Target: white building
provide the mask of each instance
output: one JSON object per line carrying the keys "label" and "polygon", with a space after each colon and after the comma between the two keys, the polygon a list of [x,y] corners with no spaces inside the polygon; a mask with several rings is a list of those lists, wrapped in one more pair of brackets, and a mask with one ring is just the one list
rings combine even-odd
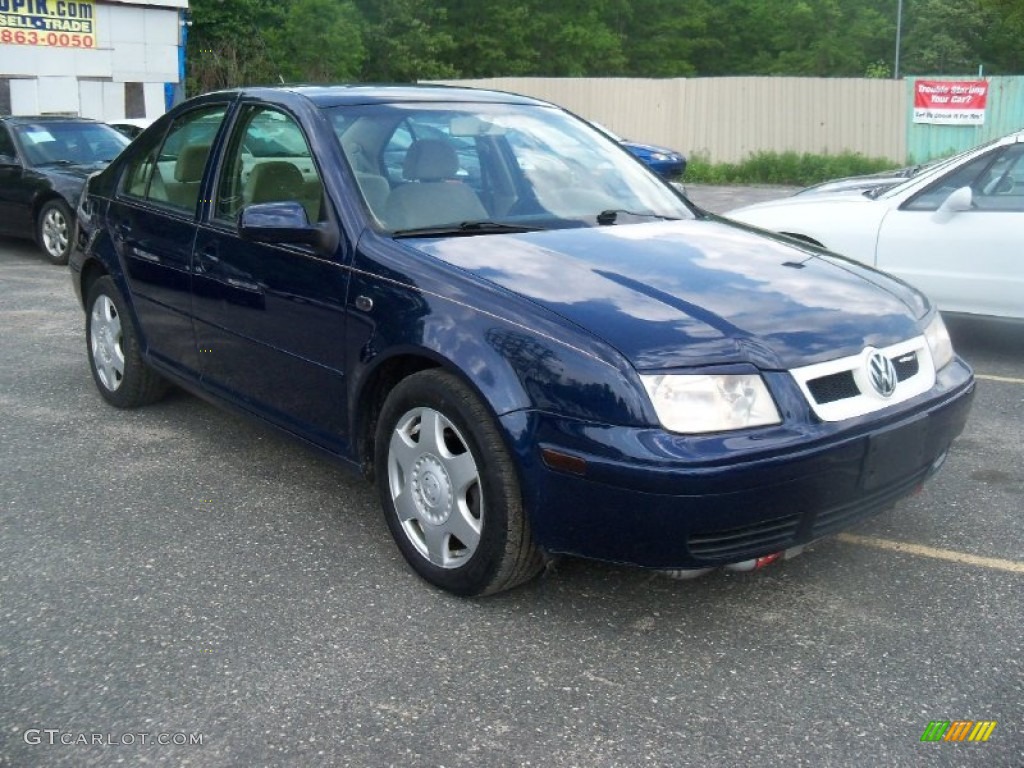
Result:
{"label": "white building", "polygon": [[126,118],[154,118],[166,111],[166,84],[180,85],[180,49],[184,41],[183,27],[189,0],[0,0],[0,114],[33,114],[64,113],[110,121]]}

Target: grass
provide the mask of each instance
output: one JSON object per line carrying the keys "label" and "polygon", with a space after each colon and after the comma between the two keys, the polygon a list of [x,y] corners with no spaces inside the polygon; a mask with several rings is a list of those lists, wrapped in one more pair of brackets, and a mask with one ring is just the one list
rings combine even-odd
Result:
{"label": "grass", "polygon": [[899,167],[892,161],[880,158],[869,158],[857,153],[848,152],[837,155],[798,154],[794,152],[759,152],[738,163],[712,163],[705,157],[699,155],[689,158],[683,181],[690,183],[725,184],[770,184],[807,186],[831,179],[878,172]]}

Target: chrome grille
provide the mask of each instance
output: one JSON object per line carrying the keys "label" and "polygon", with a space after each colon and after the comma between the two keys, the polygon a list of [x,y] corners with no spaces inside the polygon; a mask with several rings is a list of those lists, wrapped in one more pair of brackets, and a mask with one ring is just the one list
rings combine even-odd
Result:
{"label": "chrome grille", "polygon": [[[920,336],[882,349],[869,347],[856,355],[807,366],[790,371],[817,416],[824,421],[838,421],[871,413],[904,401],[928,391],[934,385],[935,375],[930,352],[924,337]],[[869,372],[872,356],[876,362],[881,356],[891,362],[895,373],[896,385],[894,389],[883,393],[872,386]]]}

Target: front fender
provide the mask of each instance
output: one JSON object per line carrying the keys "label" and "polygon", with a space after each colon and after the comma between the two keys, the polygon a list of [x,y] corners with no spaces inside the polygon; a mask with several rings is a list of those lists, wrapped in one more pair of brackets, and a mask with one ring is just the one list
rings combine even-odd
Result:
{"label": "front fender", "polygon": [[[55,196],[61,198],[74,215],[85,183],[84,179],[62,176],[56,176],[50,180],[51,186],[51,191],[41,196],[49,199]],[[38,205],[40,200],[36,200]]]}
{"label": "front fender", "polygon": [[473,386],[497,417],[527,408],[600,423],[639,425],[652,423],[653,415],[635,370],[620,354],[599,340],[536,304],[425,256],[407,262],[392,248],[361,245],[354,265],[348,305],[357,307],[370,298],[373,310],[352,310],[348,325],[348,358],[350,362],[350,402],[356,407],[365,402],[365,387],[377,378],[376,371],[395,359],[417,357],[452,370]]}
{"label": "front fender", "polygon": [[[93,281],[104,274],[109,275],[115,283],[131,313],[136,328],[140,337],[140,342],[144,340],[144,332],[136,316],[133,297],[128,287],[125,276],[104,222],[100,223],[93,230],[83,249],[73,249],[69,264],[74,289],[84,310],[90,286]],[[96,217],[100,220],[105,214],[105,205],[103,215]]]}

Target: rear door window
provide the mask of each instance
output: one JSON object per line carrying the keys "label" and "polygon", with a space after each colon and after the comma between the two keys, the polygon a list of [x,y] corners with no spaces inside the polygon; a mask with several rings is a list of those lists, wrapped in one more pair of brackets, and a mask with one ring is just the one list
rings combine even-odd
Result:
{"label": "rear door window", "polygon": [[122,179],[121,194],[194,215],[199,198],[200,189],[212,145],[221,126],[227,109],[226,105],[213,105],[192,111],[180,117],[172,124],[161,146],[140,153],[127,167]]}

